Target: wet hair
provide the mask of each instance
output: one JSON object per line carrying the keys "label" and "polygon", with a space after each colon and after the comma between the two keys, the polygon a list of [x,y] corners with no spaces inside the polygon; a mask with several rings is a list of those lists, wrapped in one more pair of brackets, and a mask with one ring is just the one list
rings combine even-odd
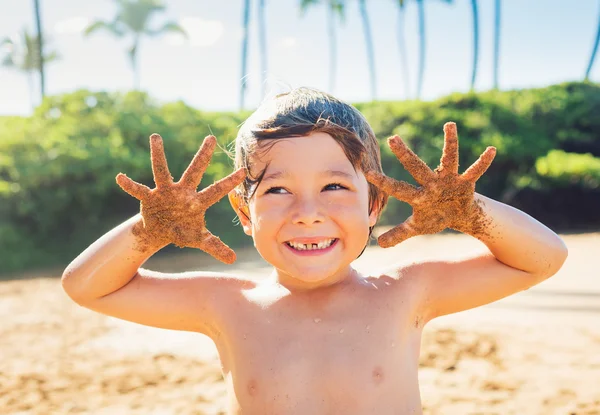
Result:
{"label": "wet hair", "polygon": [[[238,133],[235,144],[235,169],[245,167],[247,174],[247,178],[236,191],[240,197],[240,202],[247,204],[254,194],[265,173],[266,168],[251,177],[251,156],[267,151],[275,144],[277,139],[306,136],[316,132],[328,133],[341,147],[354,168],[364,172],[372,170],[382,173],[381,158],[378,142],[372,129],[362,114],[355,108],[326,93],[311,88],[301,87],[265,100],[259,107],[244,123]],[[387,202],[387,195],[369,182],[369,215],[376,207],[380,215]],[[275,140],[268,143],[260,144],[264,140]],[[369,235],[373,232],[371,226]]]}

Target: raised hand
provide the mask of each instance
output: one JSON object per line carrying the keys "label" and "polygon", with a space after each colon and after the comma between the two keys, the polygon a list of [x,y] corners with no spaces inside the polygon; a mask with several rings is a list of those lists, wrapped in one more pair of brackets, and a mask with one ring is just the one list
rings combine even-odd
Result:
{"label": "raised hand", "polygon": [[421,187],[416,187],[409,184],[372,171],[366,173],[367,180],[388,194],[411,205],[414,213],[403,223],[382,234],[378,239],[378,244],[384,248],[393,246],[411,237],[424,234],[433,234],[449,228],[475,236],[484,234],[489,224],[481,208],[475,200],[475,183],[486,171],[495,157],[496,151],[495,147],[488,147],[477,160],[462,174],[458,174],[458,140],[456,124],[448,121],[444,126],[444,146],[440,164],[433,172],[397,135],[388,139],[388,144],[398,159]]}
{"label": "raised hand", "polygon": [[196,190],[209,163],[216,145],[215,136],[207,136],[188,167],[178,182],[174,182],[168,167],[161,136],[153,133],[150,138],[151,163],[156,186],[153,190],[132,180],[123,173],[116,175],[116,181],[124,191],[141,201],[141,214],[144,221],[134,227],[133,231],[138,240],[140,251],[152,247],[162,247],[171,243],[181,247],[191,247],[201,249],[220,261],[229,264],[234,263],[236,256],[234,251],[206,229],[205,216],[206,210],[222,198],[244,180],[246,171],[242,168],[199,192]]}

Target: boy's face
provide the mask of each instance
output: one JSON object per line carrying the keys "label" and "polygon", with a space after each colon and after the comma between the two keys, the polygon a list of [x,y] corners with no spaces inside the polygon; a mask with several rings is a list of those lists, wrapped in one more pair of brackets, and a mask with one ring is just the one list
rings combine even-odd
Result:
{"label": "boy's face", "polygon": [[259,151],[257,156],[251,159],[251,172],[254,177],[266,167],[265,175],[249,203],[249,220],[240,214],[240,218],[245,232],[253,237],[255,246],[262,257],[277,269],[279,277],[308,288],[334,282],[345,277],[349,265],[361,253],[368,239],[369,227],[375,224],[378,212],[369,213],[368,183],[361,171],[355,171],[340,145],[326,133],[318,132],[309,136],[263,141],[261,145],[275,144],[267,151]]}

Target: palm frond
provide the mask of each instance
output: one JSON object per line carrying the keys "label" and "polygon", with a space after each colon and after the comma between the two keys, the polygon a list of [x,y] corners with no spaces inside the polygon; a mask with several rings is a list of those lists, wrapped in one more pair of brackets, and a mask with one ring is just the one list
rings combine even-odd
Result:
{"label": "palm frond", "polygon": [[7,55],[3,56],[1,61],[0,62],[0,66],[9,67],[15,67],[16,65],[11,55],[9,54],[5,54]]}
{"label": "palm frond", "polygon": [[166,33],[178,33],[182,35],[188,39],[188,33],[180,25],[175,22],[166,22],[161,28],[153,30],[149,28],[145,33],[151,36],[155,36],[160,35]]}
{"label": "palm frond", "polygon": [[89,25],[84,31],[84,35],[87,36],[100,29],[107,30],[113,34],[118,37],[122,37],[124,34],[122,30],[120,30],[116,21],[111,22],[107,22],[99,20]]}
{"label": "palm frond", "polygon": [[335,13],[339,16],[341,22],[343,23],[345,20],[345,5],[344,0],[329,0],[330,6],[334,12]]}
{"label": "palm frond", "polygon": [[61,59],[61,57],[57,52],[53,51],[45,55],[43,59],[45,63],[49,63]]}

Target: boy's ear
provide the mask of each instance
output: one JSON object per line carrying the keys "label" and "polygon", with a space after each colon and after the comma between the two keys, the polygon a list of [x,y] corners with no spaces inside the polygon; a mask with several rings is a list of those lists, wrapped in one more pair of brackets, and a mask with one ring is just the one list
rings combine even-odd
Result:
{"label": "boy's ear", "polygon": [[245,233],[250,236],[252,236],[250,215],[248,205],[244,201],[242,197],[238,191],[235,189],[228,193],[228,198],[231,205],[238,217]]}
{"label": "boy's ear", "polygon": [[379,208],[377,207],[373,209],[369,216],[369,227],[374,227],[378,219],[379,213]]}
{"label": "boy's ear", "polygon": [[384,204],[384,200],[383,198],[378,202],[380,203],[376,203],[373,209],[369,215],[369,227],[373,227],[377,223],[378,219],[380,216],[381,211]]}

